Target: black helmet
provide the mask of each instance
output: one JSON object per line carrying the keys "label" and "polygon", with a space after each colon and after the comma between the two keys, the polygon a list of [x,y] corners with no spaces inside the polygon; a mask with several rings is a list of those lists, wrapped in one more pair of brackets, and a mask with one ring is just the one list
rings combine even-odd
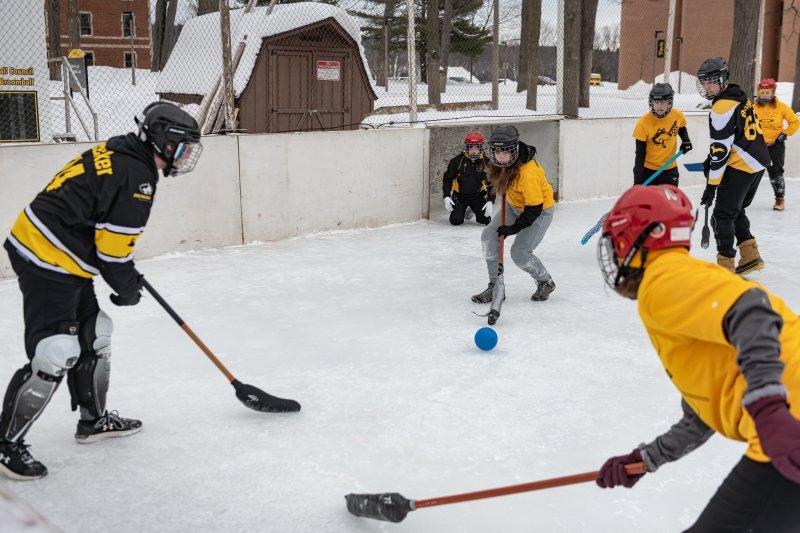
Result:
{"label": "black helmet", "polygon": [[167,165],[164,171],[165,175],[172,176],[189,172],[193,169],[202,151],[202,147],[200,143],[201,131],[195,119],[177,106],[167,102],[159,101],[149,104],[135,120],[139,127],[139,138],[153,147],[157,154]]}
{"label": "black helmet", "polygon": [[728,85],[729,73],[727,62],[721,57],[715,57],[705,60],[698,69],[697,76],[697,82],[698,92],[705,98],[710,100],[714,98],[718,93],[710,95],[706,92],[703,86],[703,82],[710,82],[720,85],[720,91]]}
{"label": "black helmet", "polygon": [[[648,100],[651,113],[658,118],[662,118],[667,115],[671,111],[673,103],[674,91],[669,83],[656,83],[651,90],[649,94],[649,100]],[[657,101],[665,101],[669,103],[667,110],[661,113],[655,111],[653,103]]]}
{"label": "black helmet", "polygon": [[[492,164],[498,167],[510,167],[517,161],[519,153],[519,132],[513,125],[499,125],[492,132],[489,141],[489,153]],[[498,162],[496,155],[503,152],[511,153],[511,157],[508,161]]]}

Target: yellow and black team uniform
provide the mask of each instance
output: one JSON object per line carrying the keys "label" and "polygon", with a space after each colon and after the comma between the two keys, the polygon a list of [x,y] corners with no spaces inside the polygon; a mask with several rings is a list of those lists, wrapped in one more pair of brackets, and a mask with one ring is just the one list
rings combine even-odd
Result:
{"label": "yellow and black team uniform", "polygon": [[753,105],[738,85],[730,84],[712,100],[712,108],[709,116],[710,136],[709,154],[704,164],[709,186],[717,186],[716,197],[713,213],[715,237],[719,256],[733,258],[737,255],[734,245],[753,239],[745,209],[751,204],[765,169],[771,163],[760,125],[753,110]]}
{"label": "yellow and black team uniform", "polygon": [[771,163],[767,169],[776,200],[784,198],[785,186],[783,175],[784,171],[785,151],[785,138],[794,135],[800,128],[800,120],[792,109],[785,103],[775,97],[771,103],[763,103],[756,101],[754,105],[754,110],[767,145]]}
{"label": "yellow and black team uniform", "polygon": [[491,191],[486,175],[484,153],[480,154],[476,160],[471,160],[464,152],[451,159],[443,176],[443,198],[452,197],[454,204],[450,217],[451,224],[460,226],[464,221],[465,214],[467,207],[471,208],[476,217],[477,223],[488,224],[491,218],[484,215],[483,208],[487,201],[495,201],[495,194]]}
{"label": "yellow and black team uniform", "polygon": [[[652,343],[669,377],[682,396],[683,418],[650,444],[638,446],[650,472],[664,464],[678,459],[701,445],[716,432],[730,439],[747,443],[746,452],[690,531],[797,531],[800,526],[800,485],[781,475],[772,465],[762,449],[753,419],[743,406],[769,395],[787,393],[792,415],[800,420],[800,319],[783,301],[758,284],[739,277],[713,264],[691,257],[685,247],[650,251],[638,295],[639,314]],[[731,515],[741,519],[741,523],[730,524]]]}
{"label": "yellow and black team uniform", "polygon": [[[641,185],[674,155],[678,148],[678,137],[683,142],[689,142],[686,118],[680,110],[673,108],[668,114],[661,118],[657,117],[650,112],[644,114],[637,123],[632,134],[636,141],[636,153],[633,171],[635,184]],[[677,162],[673,162],[657,177],[650,184],[667,184],[678,185],[679,175]]]}
{"label": "yellow and black team uniform", "polygon": [[[89,328],[83,337],[90,345],[94,331],[91,322],[98,309],[91,278],[99,274],[117,294],[124,297],[139,293],[142,281],[134,266],[134,247],[147,222],[155,193],[159,174],[150,148],[133,133],[125,136],[114,137],[76,157],[65,166],[20,214],[4,244],[25,296],[26,351],[31,358],[39,340],[52,334],[62,322],[81,322],[81,330]],[[53,309],[35,313],[38,293]],[[53,293],[61,294],[62,298],[54,298]],[[63,302],[63,309],[59,309],[58,301]]]}

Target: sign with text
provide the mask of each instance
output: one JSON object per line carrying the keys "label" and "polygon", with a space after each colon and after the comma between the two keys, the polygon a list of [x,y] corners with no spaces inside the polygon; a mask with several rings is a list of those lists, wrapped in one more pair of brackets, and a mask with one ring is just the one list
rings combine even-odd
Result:
{"label": "sign with text", "polygon": [[0,90],[0,143],[13,142],[39,142],[40,138],[37,96],[37,91],[8,91]]}
{"label": "sign with text", "polygon": [[659,58],[664,58],[665,56],[665,40],[663,39],[658,39],[657,42],[657,49],[656,47],[657,52],[656,57]]}
{"label": "sign with text", "polygon": [[339,61],[317,60],[317,80],[332,81],[339,81],[341,77],[341,64]]}

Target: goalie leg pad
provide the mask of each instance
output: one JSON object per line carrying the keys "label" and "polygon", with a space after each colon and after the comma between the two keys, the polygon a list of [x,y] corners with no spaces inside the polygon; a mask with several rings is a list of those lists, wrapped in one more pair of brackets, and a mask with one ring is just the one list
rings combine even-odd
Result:
{"label": "goalie leg pad", "polygon": [[[56,334],[41,339],[36,346],[35,354],[30,363],[15,373],[8,388],[3,405],[3,412],[0,418],[0,438],[13,442],[22,439],[33,423],[40,415],[50,400],[65,374],[76,364],[80,353],[80,344],[76,334]],[[77,324],[68,324],[66,330],[77,332]]]}
{"label": "goalie leg pad", "polygon": [[105,411],[107,392],[109,387],[110,375],[111,335],[113,331],[113,323],[110,317],[103,311],[99,310],[94,320],[84,323],[84,335],[91,337],[91,343],[87,342],[92,348],[83,351],[77,364],[71,372],[69,381],[72,400],[73,410],[80,406],[81,418],[85,420],[94,420],[101,416]]}

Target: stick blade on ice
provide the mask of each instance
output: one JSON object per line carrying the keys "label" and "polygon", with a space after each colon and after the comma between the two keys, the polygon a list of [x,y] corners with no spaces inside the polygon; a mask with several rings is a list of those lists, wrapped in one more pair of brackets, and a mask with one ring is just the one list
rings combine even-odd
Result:
{"label": "stick blade on ice", "polygon": [[349,494],[345,496],[348,511],[352,514],[356,516],[397,523],[405,519],[408,513],[414,510],[412,502],[401,495],[397,493],[383,493],[381,494]]}
{"label": "stick blade on ice", "polygon": [[237,398],[247,407],[254,410],[262,412],[278,413],[283,412],[297,412],[301,410],[300,404],[294,400],[281,398],[271,395],[251,385],[243,384],[236,379],[232,384],[236,391]]}

